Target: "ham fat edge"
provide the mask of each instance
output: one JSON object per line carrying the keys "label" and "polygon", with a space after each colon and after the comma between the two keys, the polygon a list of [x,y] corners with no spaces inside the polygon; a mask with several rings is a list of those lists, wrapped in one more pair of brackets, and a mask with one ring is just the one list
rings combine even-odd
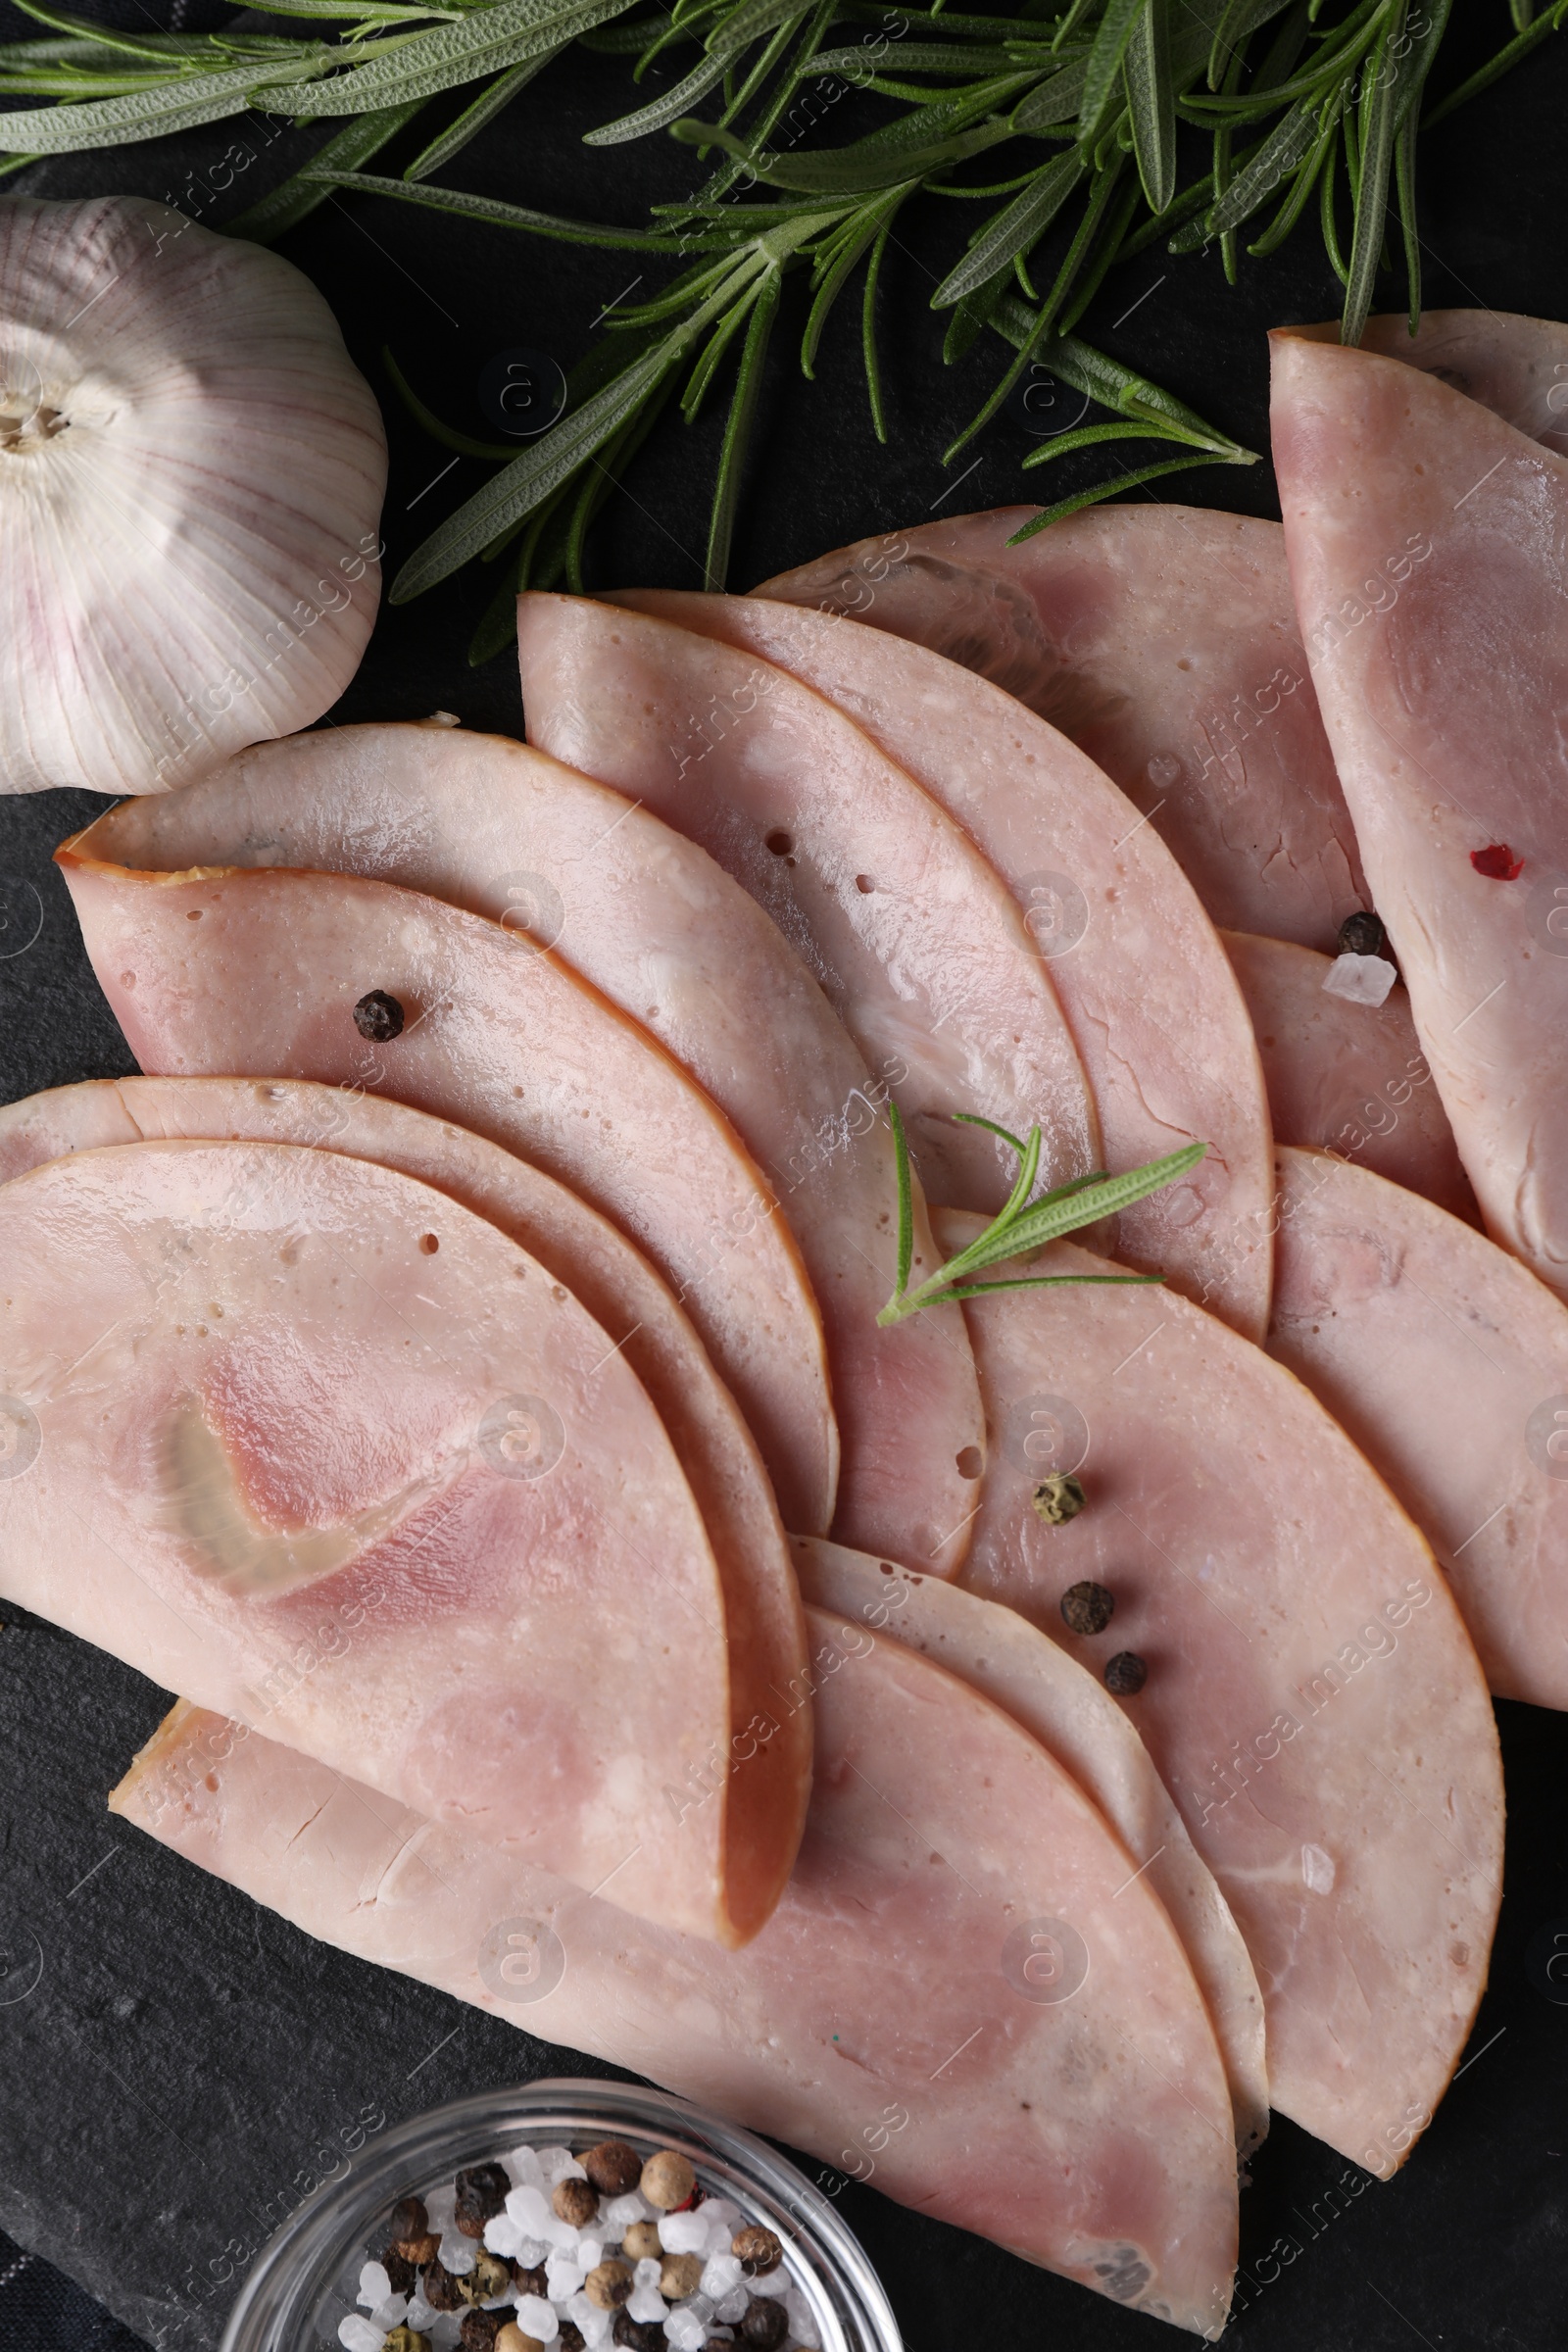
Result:
{"label": "ham fat edge", "polygon": [[[310,1146],[403,1171],[484,1218],[522,1248],[592,1315],[646,1392],[662,1420],[703,1517],[722,1584],[728,1659],[730,1753],[748,1755],[750,1769],[727,1784],[723,1838],[730,1916],[744,1933],[766,1917],[788,1873],[809,1790],[810,1711],[777,1704],[806,1661],[801,1604],[774,1498],[751,1433],[666,1285],[625,1238],[565,1187],[498,1146],[385,1099],[303,1081],[138,1078],[63,1088],[0,1109],[0,1183],[67,1153],[152,1139],[234,1140]],[[711,1755],[689,1760],[678,1789],[706,1787]],[[757,1720],[775,1728],[759,1747]]]}
{"label": "ham fat edge", "polygon": [[0,1303],[0,1359],[26,1461],[0,1486],[0,1537],[8,1596],[173,1690],[269,1732],[361,1782],[588,1887],[613,1881],[621,1904],[731,1944],[760,1924],[756,1904],[787,1872],[801,1821],[778,1785],[771,1856],[753,1855],[738,1919],[731,1910],[724,1805],[676,1809],[662,1795],[732,1736],[723,1583],[697,1504],[650,1398],[602,1327],[514,1240],[413,1176],[336,1152],[272,1142],[138,1141],[53,1159],[0,1186],[0,1264],[28,1271]]}
{"label": "ham fat edge", "polygon": [[[77,853],[147,870],[227,865],[342,871],[410,888],[504,924],[521,956],[545,946],[657,1037],[718,1105],[772,1187],[821,1310],[842,1456],[832,1529],[843,1542],[891,1552],[927,1571],[953,1573],[962,1557],[984,1430],[960,1313],[951,1306],[884,1331],[875,1317],[896,1283],[895,1172],[891,1134],[881,1111],[891,1073],[870,1073],[813,979],[758,905],[698,847],[629,800],[523,745],[493,736],[420,724],[339,727],[254,748],[178,793],[121,804],[77,840]],[[936,1260],[922,1200],[915,1195],[914,1265],[929,1272]]]}
{"label": "ham fat edge", "polygon": [[[1208,2016],[1169,1920],[1126,1850],[1066,1772],[1001,1709],[931,1661],[838,1614],[809,1611],[818,1767],[801,1856],[776,1912],[742,1953],[632,1922],[614,1908],[332,1778],[318,1764],[189,1708],[176,1709],[114,1795],[115,1810],[323,1940],[413,1975],[558,2041],[609,2058],[865,2178],[920,2212],[976,2231],[1118,2302],[1210,2335],[1224,2323],[1237,2251],[1237,2179],[1230,2097]],[[520,1968],[504,1940],[520,1926],[529,1945]]]}

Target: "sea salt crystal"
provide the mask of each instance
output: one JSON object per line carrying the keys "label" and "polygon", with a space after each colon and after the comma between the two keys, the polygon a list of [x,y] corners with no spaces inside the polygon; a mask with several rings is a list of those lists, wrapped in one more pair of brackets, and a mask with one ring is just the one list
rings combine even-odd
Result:
{"label": "sea salt crystal", "polygon": [[699,2352],[706,2339],[706,2324],[684,2307],[680,2307],[671,2313],[664,2323],[664,2333],[674,2352]]}
{"label": "sea salt crystal", "polygon": [[559,2317],[550,2303],[538,2295],[527,2295],[520,2298],[515,2307],[517,2324],[524,2333],[540,2343],[549,2343],[558,2336],[560,2326]]}
{"label": "sea salt crystal", "polygon": [[604,2258],[605,2248],[599,2235],[590,2236],[584,2235],[578,2241],[577,2258],[585,2274],[597,2268]]}
{"label": "sea salt crystal", "polygon": [[706,2326],[712,2316],[714,2307],[713,2300],[699,2289],[683,2301],[681,2308],[689,2312]]}
{"label": "sea salt crystal", "polygon": [[645,2257],[636,2262],[633,2273],[634,2284],[638,2286],[657,2285],[661,2271],[661,2263],[657,2258]]}
{"label": "sea salt crystal", "polygon": [[541,2178],[546,2184],[552,2187],[564,2179],[586,2179],[585,2169],[573,2156],[569,2148],[553,2146],[541,2149],[537,2152]]}
{"label": "sea salt crystal", "polygon": [[789,2316],[791,2335],[795,2344],[813,2349],[819,2345],[819,2335],[811,2309],[806,2297],[793,2287],[785,2299],[785,2307]]}
{"label": "sea salt crystal", "polygon": [[425,2331],[429,2334],[434,2352],[455,2352],[461,2340],[462,2317],[456,2314],[439,2313]]}
{"label": "sea salt crystal", "polygon": [[512,2189],[505,2200],[505,2209],[510,2218],[536,2239],[553,2217],[547,2199],[538,2185],[525,2182]]}
{"label": "sea salt crystal", "polygon": [[652,2217],[653,2209],[637,2190],[611,2198],[601,2204],[598,2219],[608,2236],[617,2242],[631,2224]]}
{"label": "sea salt crystal", "polygon": [[368,2309],[372,2309],[386,2300],[392,2291],[389,2273],[379,2261],[369,2261],[361,2270],[357,2302]]}
{"label": "sea salt crystal", "polygon": [[742,2225],[744,2218],[739,2207],[727,2199],[716,2197],[707,2199],[699,2210],[708,2222],[712,2235],[723,2234],[726,2245]]}
{"label": "sea salt crystal", "polygon": [[650,2324],[666,2318],[668,2308],[656,2285],[638,2283],[623,2307],[631,2319],[642,2324]]}
{"label": "sea salt crystal", "polygon": [[454,2220],[456,2205],[456,2189],[449,2182],[446,2186],[433,2189],[424,2196],[429,2228],[438,2236],[443,2235]]}
{"label": "sea salt crystal", "polygon": [[473,2268],[476,2257],[473,2241],[454,2229],[449,2229],[442,2237],[438,2249],[438,2259],[454,2277],[465,2276]]}
{"label": "sea salt crystal", "polygon": [[[595,2348],[608,2339],[612,2330],[613,2315],[588,2303],[584,2315],[575,2321],[583,2335],[588,2352],[595,2352]],[[586,2297],[581,2300],[586,2304]]]}
{"label": "sea salt crystal", "polygon": [[545,2261],[550,2249],[543,2240],[536,2237],[525,2235],[520,2240],[513,2257],[522,2268],[531,2269]]}
{"label": "sea salt crystal", "polygon": [[510,2152],[500,2160],[514,2185],[539,2184],[542,2175],[537,2152],[531,2145],[522,2145]]}
{"label": "sea salt crystal", "polygon": [[773,2272],[750,2280],[752,2295],[777,2298],[785,2296],[791,2289],[791,2281],[781,2263]]}
{"label": "sea salt crystal", "polygon": [[582,2288],[587,2272],[581,2263],[564,2254],[557,2253],[551,2256],[546,2268],[546,2290],[551,2302],[565,2303]]}
{"label": "sea salt crystal", "polygon": [[741,2261],[732,2254],[726,2252],[712,2254],[706,2265],[701,2281],[702,2292],[716,2302],[722,2301],[738,2286],[743,2275]]}
{"label": "sea salt crystal", "polygon": [[409,2299],[403,2294],[392,2294],[371,2311],[371,2323],[384,2332],[396,2328],[406,2320]]}
{"label": "sea salt crystal", "polygon": [[743,2319],[750,2297],[745,2284],[735,2288],[715,2304],[714,2320],[727,2327],[733,2327]]}
{"label": "sea salt crystal", "polygon": [[342,2319],[338,2330],[339,2342],[350,2352],[381,2352],[383,2331],[376,2328],[369,2320],[359,2313],[353,2313]]}
{"label": "sea salt crystal", "polygon": [[1348,953],[1337,956],[1322,983],[1323,992],[1351,1003],[1371,1006],[1381,1006],[1389,995],[1396,976],[1394,965],[1382,956]]}
{"label": "sea salt crystal", "polygon": [[522,2227],[504,2211],[486,2223],[483,2235],[483,2243],[488,2250],[506,2259],[515,2257],[523,2240]]}
{"label": "sea salt crystal", "polygon": [[408,2325],[416,2331],[422,2332],[427,2331],[437,2315],[425,2301],[421,2293],[416,2290],[410,2301],[407,2317]]}
{"label": "sea salt crystal", "polygon": [[667,2253],[695,2253],[706,2249],[710,2234],[710,2224],[702,2209],[690,2212],[671,2212],[662,2219],[659,2225],[662,2245]]}

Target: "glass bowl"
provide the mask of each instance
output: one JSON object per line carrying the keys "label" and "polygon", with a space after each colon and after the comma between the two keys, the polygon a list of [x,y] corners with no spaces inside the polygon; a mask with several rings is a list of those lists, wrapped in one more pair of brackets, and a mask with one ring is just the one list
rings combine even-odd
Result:
{"label": "glass bowl", "polygon": [[356,2310],[361,2268],[383,2252],[390,2210],[398,2199],[525,2142],[582,2149],[608,2136],[623,2137],[645,2155],[666,2147],[688,2157],[704,2189],[728,2197],[751,2220],[772,2230],[783,2242],[785,2267],[811,2313],[821,2352],[904,2352],[891,2305],[862,2248],[832,2205],[798,2169],[760,2139],[693,2103],[642,2086],[591,2079],[551,2079],[477,2095],[437,2107],[385,2133],[304,2205],[263,2249],[240,2293],[222,2337],[220,2352],[341,2352],[338,2323]]}

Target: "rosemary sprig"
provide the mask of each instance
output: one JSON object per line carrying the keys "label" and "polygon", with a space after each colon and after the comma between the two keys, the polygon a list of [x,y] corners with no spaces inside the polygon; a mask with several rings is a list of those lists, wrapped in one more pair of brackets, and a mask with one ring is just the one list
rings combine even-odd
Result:
{"label": "rosemary sprig", "polygon": [[1208,1147],[1199,1142],[1140,1168],[1112,1178],[1100,1171],[1072,1179],[1032,1200],[1043,1144],[1038,1125],[1024,1142],[989,1119],[973,1114],[954,1114],[962,1123],[978,1126],[998,1137],[1018,1156],[1018,1170],[1009,1198],[998,1215],[976,1240],[911,1291],[909,1286],[913,1245],[912,1193],[906,1137],[896,1102],[888,1105],[895,1146],[898,1192],[897,1278],[895,1292],[876,1319],[881,1326],[892,1326],[930,1306],[999,1292],[1066,1284],[1148,1285],[1161,1281],[1159,1275],[1030,1275],[977,1283],[969,1278],[990,1266],[1038,1251],[1048,1244],[1133,1204],[1187,1172],[1202,1159]]}

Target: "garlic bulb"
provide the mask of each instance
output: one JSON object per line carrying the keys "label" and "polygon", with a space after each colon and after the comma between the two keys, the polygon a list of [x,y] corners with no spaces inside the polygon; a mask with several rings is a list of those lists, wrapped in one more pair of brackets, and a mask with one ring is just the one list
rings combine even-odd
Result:
{"label": "garlic bulb", "polygon": [[211,233],[157,203],[123,197],[78,203],[0,199],[0,790],[15,793],[70,784],[122,795],[174,788],[250,743],[293,732],[323,713],[355,673],[380,595],[378,521],[386,475],[385,433],[372,392],[352,364],[329,307],[298,270],[266,250]]}

